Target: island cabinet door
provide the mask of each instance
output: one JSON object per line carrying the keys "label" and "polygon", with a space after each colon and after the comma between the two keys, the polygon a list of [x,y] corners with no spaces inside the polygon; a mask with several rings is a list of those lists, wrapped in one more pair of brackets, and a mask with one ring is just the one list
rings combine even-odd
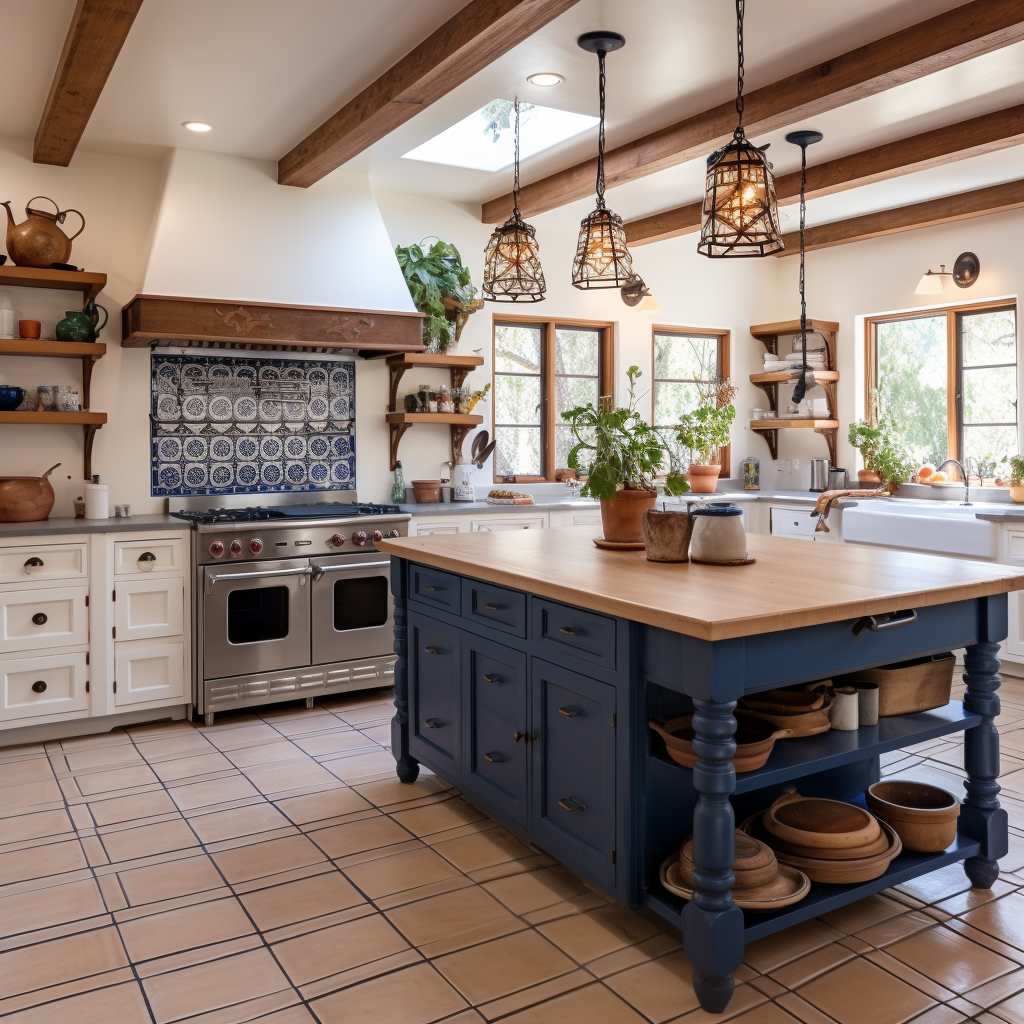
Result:
{"label": "island cabinet door", "polygon": [[525,655],[492,641],[463,634],[463,677],[469,689],[463,739],[464,761],[463,787],[470,798],[474,797],[525,828],[528,824],[528,731],[527,664]]}
{"label": "island cabinet door", "polygon": [[532,789],[531,834],[536,842],[575,870],[612,887],[616,882],[615,688],[534,658],[531,667],[532,738]]}
{"label": "island cabinet door", "polygon": [[410,736],[410,752],[430,765],[434,764],[458,776],[461,770],[460,753],[461,705],[459,632],[456,628],[412,611],[409,616]]}

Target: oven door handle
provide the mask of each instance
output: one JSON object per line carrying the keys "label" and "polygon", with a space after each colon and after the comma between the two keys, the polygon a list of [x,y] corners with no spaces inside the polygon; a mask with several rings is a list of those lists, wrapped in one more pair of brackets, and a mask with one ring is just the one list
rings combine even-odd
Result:
{"label": "oven door handle", "polygon": [[256,571],[224,574],[208,574],[206,578],[205,592],[206,596],[212,594],[215,584],[220,581],[245,580],[259,578],[294,576],[310,576],[314,570],[309,566],[304,566],[289,569]]}
{"label": "oven door handle", "polygon": [[325,573],[339,571],[352,571],[363,569],[390,567],[390,561],[380,561],[376,562],[367,562],[343,564],[327,565],[311,564],[312,579],[313,583],[317,583],[321,580]]}

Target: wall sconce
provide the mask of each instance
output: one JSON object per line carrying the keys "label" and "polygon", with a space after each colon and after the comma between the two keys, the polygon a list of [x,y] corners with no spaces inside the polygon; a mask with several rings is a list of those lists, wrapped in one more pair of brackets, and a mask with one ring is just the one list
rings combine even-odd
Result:
{"label": "wall sconce", "polygon": [[980,261],[974,252],[963,252],[957,258],[952,272],[945,272],[945,264],[940,264],[940,271],[936,272],[929,269],[921,278],[914,294],[937,294],[944,291],[946,283],[945,278],[950,277],[959,288],[969,288],[977,281],[980,271]]}
{"label": "wall sconce", "polygon": [[662,311],[660,306],[656,301],[640,275],[635,276],[620,289],[620,294],[623,302],[630,307],[637,307],[639,312],[658,312]]}

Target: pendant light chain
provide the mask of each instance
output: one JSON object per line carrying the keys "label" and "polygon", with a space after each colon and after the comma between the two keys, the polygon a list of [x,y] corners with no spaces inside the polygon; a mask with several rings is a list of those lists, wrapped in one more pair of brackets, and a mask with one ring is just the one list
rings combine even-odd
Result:
{"label": "pendant light chain", "polygon": [[605,106],[606,84],[605,59],[606,55],[604,50],[598,50],[599,68],[599,127],[596,188],[597,206],[600,210],[605,208],[605,182],[604,161],[605,139]]}
{"label": "pendant light chain", "polygon": [[801,338],[804,350],[804,357],[803,364],[806,371],[806,305],[805,282],[805,237],[806,215],[806,162],[807,148],[803,145],[801,152],[800,221],[799,227],[800,239],[800,252],[799,283],[801,306]]}
{"label": "pendant light chain", "polygon": [[737,53],[738,57],[737,72],[737,94],[735,104],[738,120],[734,136],[743,136],[744,99],[743,94],[745,70],[744,55],[744,40],[743,31],[745,8],[745,0],[736,0],[737,34]]}
{"label": "pendant light chain", "polygon": [[518,204],[520,189],[520,107],[517,95],[514,101],[515,122],[514,139],[514,175],[513,198],[513,218],[520,219],[520,213]]}

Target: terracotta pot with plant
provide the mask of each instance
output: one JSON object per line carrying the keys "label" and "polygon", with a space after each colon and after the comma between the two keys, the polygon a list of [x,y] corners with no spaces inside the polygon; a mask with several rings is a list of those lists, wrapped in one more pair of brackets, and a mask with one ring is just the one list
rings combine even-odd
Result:
{"label": "terracotta pot with plant", "polygon": [[861,453],[866,468],[858,472],[858,479],[862,484],[885,485],[892,494],[911,477],[914,469],[914,461],[888,422],[880,419],[877,424],[859,422],[850,424],[848,432],[848,442]]}
{"label": "terracotta pot with plant", "polygon": [[676,441],[691,453],[687,476],[690,486],[695,493],[712,493],[716,491],[721,468],[721,450],[729,444],[731,427],[735,417],[735,409],[731,403],[738,390],[728,378],[720,378],[696,384],[703,403],[695,411],[684,415],[676,429]]}
{"label": "terracotta pot with plant", "polygon": [[1009,458],[1010,474],[1010,495],[1013,502],[1018,503],[1024,503],[1024,456],[1016,455]]}
{"label": "terracotta pot with plant", "polygon": [[628,369],[629,387],[629,406],[613,409],[610,398],[601,399],[597,408],[591,403],[562,413],[562,418],[570,424],[575,442],[568,456],[568,467],[588,477],[579,493],[600,499],[604,540],[615,543],[643,544],[642,519],[644,511],[653,507],[657,494],[654,478],[667,457],[670,465],[664,491],[674,496],[690,489],[675,465],[670,448],[657,430],[645,422],[636,410],[635,384],[642,374],[635,364]]}

